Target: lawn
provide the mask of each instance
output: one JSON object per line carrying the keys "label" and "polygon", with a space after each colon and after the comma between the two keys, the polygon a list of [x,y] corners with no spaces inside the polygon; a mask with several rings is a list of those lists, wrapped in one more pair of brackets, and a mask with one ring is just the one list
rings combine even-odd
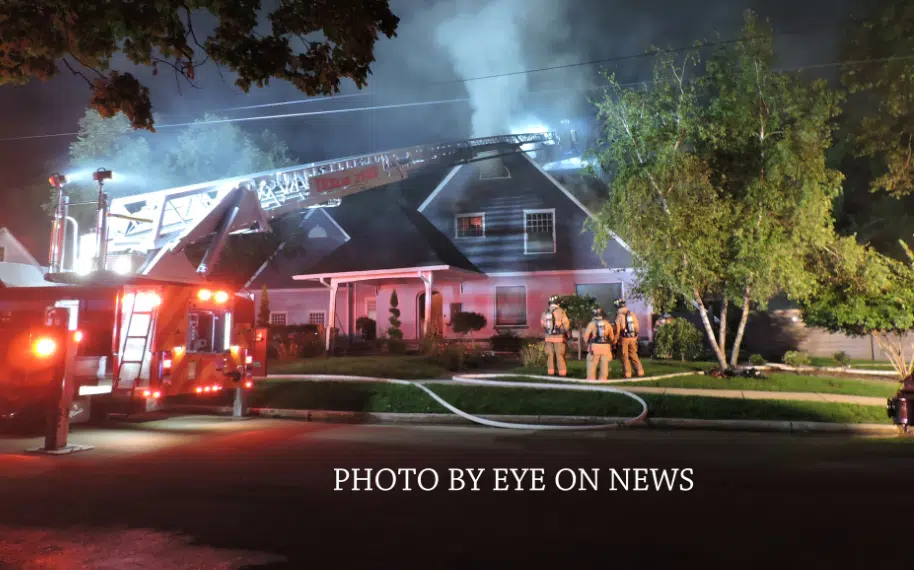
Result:
{"label": "lawn", "polygon": [[863,380],[822,376],[811,376],[788,373],[766,373],[766,379],[756,379],[739,377],[723,379],[706,376],[686,376],[666,379],[617,384],[617,386],[635,386],[677,388],[748,390],[794,392],[810,392],[890,398],[898,391],[898,383],[893,381],[873,380]]}
{"label": "lawn", "polygon": [[[892,365],[887,361],[883,361],[861,360],[855,359],[851,361],[851,368],[874,370],[892,370]],[[810,357],[810,365],[818,367],[836,367],[838,366],[832,358],[824,357]]]}
{"label": "lawn", "polygon": [[312,374],[360,376],[384,378],[415,379],[450,378],[453,374],[441,366],[433,363],[423,356],[351,356],[347,357],[319,357],[283,362],[269,362],[268,374]]}
{"label": "lawn", "polygon": [[[250,406],[255,407],[363,412],[450,413],[417,387],[367,382],[269,380],[251,394]],[[448,402],[469,413],[515,415],[568,415],[630,417],[638,413],[640,406],[629,398],[618,394],[569,391],[480,387],[430,383],[429,387]],[[851,423],[891,423],[882,407],[816,402],[767,401],[645,394],[642,398],[648,403],[650,417],[714,419],[741,419]],[[230,405],[232,395],[223,393],[198,402],[208,402],[217,405]]]}
{"label": "lawn", "polygon": [[[715,362],[686,362],[671,360],[657,360],[649,358],[642,358],[642,362],[646,376],[653,376],[676,373],[707,370],[716,366]],[[568,378],[586,379],[586,361],[568,359],[567,364]],[[517,367],[514,372],[525,374],[545,375],[547,371],[545,365],[533,367]],[[622,362],[615,358],[610,364],[610,379],[619,379],[623,377]]]}

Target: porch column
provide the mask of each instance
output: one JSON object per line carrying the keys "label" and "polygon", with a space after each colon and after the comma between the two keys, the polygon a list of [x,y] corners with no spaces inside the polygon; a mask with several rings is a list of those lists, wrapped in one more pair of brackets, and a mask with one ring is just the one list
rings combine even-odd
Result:
{"label": "porch column", "polygon": [[431,318],[432,296],[433,276],[433,272],[420,272],[420,276],[425,286],[424,313],[424,327],[423,331],[425,336],[429,335]]}
{"label": "porch column", "polygon": [[326,350],[330,351],[331,333],[335,325],[335,311],[336,299],[339,283],[334,280],[331,280],[330,289],[328,314],[325,333],[326,335]]}

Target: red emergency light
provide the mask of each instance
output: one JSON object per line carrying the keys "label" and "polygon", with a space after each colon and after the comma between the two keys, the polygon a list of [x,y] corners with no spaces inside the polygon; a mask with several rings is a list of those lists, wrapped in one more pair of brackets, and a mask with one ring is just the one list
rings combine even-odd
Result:
{"label": "red emergency light", "polygon": [[53,355],[57,349],[57,344],[54,339],[47,337],[42,337],[35,341],[32,346],[32,351],[35,356],[42,358],[47,358]]}
{"label": "red emergency light", "polygon": [[75,331],[73,335],[73,338],[76,343],[80,343],[83,339],[85,334],[81,331]]}

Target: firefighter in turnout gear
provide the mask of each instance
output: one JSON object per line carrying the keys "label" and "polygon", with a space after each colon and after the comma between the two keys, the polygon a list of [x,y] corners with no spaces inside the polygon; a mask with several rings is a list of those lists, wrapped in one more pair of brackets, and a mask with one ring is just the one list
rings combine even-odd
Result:
{"label": "firefighter in turnout gear", "polygon": [[615,325],[615,330],[618,341],[621,346],[621,357],[625,378],[631,378],[633,364],[639,377],[644,376],[644,370],[638,354],[638,338],[640,330],[638,320],[635,314],[628,309],[623,299],[617,299],[614,304],[617,309],[617,315]]}
{"label": "firefighter in turnout gear", "polygon": [[554,375],[557,368],[558,375],[563,377],[567,375],[567,371],[565,357],[567,336],[571,328],[570,321],[565,312],[559,305],[559,296],[553,295],[549,300],[549,305],[547,309],[541,316],[541,321],[545,334],[545,351],[547,359],[547,370],[549,375]]}
{"label": "firefighter in turnout gear", "polygon": [[596,307],[593,312],[594,318],[585,329],[584,341],[588,343],[588,352],[586,364],[587,372],[587,379],[595,381],[598,364],[600,369],[599,380],[607,380],[609,376],[609,369],[612,358],[612,347],[615,342],[615,335],[612,323],[606,319],[602,307]]}

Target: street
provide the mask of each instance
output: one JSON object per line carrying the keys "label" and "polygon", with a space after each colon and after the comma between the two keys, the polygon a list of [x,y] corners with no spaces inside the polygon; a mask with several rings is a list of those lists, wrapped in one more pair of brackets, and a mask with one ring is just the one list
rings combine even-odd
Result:
{"label": "street", "polygon": [[[1,569],[38,568],[451,568],[564,566],[600,561],[602,566],[654,568],[673,563],[703,568],[860,568],[881,566],[908,559],[897,533],[914,506],[910,483],[914,465],[914,448],[908,440],[736,433],[640,430],[555,434],[472,428],[322,424],[276,420],[241,420],[197,416],[73,430],[70,443],[94,445],[94,450],[61,457],[25,455],[23,449],[41,444],[37,438],[0,437],[0,565]],[[553,477],[560,469],[692,468],[694,487],[689,491],[613,491],[602,477],[599,491],[557,491]],[[432,468],[443,477],[436,490],[351,491],[335,491],[335,468]],[[546,491],[493,491],[492,468],[545,468]],[[449,491],[448,468],[486,468],[478,491]]]}

